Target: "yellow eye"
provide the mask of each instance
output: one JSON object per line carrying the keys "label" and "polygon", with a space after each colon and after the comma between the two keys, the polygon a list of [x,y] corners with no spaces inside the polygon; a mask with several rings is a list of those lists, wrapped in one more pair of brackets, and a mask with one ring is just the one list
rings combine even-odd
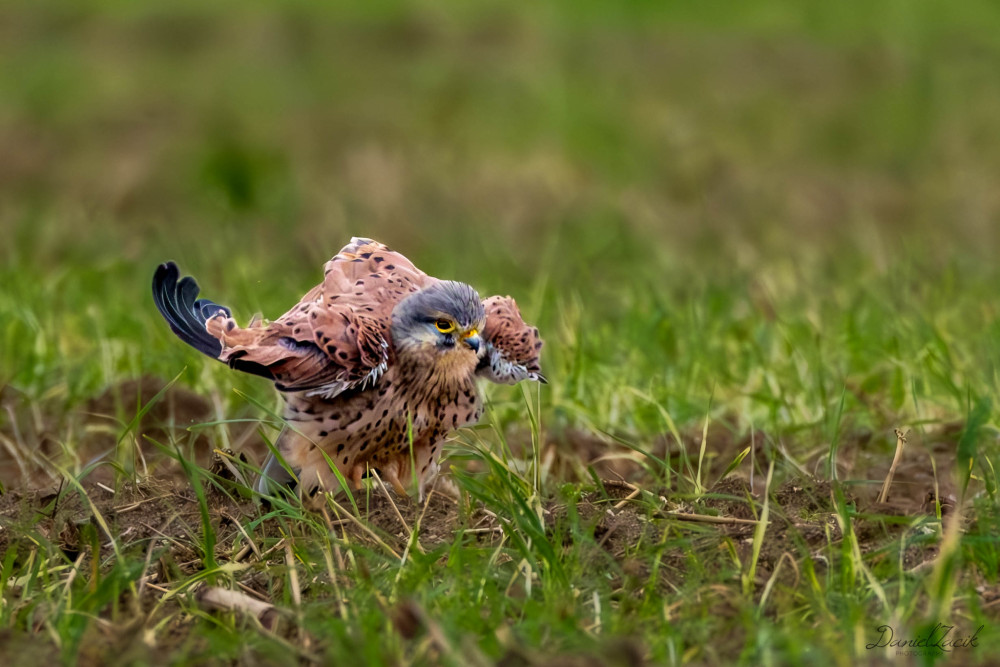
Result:
{"label": "yellow eye", "polygon": [[435,324],[436,328],[442,333],[452,333],[455,329],[455,325],[450,321],[441,319],[436,321]]}

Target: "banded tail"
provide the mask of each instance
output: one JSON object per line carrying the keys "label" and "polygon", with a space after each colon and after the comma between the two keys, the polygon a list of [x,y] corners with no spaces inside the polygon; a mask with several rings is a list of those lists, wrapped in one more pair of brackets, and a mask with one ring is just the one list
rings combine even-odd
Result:
{"label": "banded tail", "polygon": [[[152,289],[154,303],[174,333],[187,344],[210,357],[222,361],[223,343],[206,329],[206,322],[223,312],[226,318],[231,317],[230,309],[203,298],[197,298],[200,292],[197,282],[190,275],[179,280],[179,270],[175,262],[167,262],[158,266],[153,276]],[[236,358],[228,361],[231,368],[274,380],[272,373],[263,365]]]}

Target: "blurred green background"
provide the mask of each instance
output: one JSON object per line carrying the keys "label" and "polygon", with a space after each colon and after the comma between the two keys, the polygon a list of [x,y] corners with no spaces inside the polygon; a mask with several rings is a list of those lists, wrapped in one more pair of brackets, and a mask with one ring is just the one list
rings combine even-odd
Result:
{"label": "blurred green background", "polygon": [[405,253],[429,273],[515,296],[546,336],[547,424],[616,431],[663,434],[662,405],[678,423],[697,423],[707,412],[737,414],[732,426],[806,431],[828,439],[844,415],[884,432],[888,417],[930,420],[964,416],[970,399],[996,391],[995,251],[1000,241],[1000,9],[995,2],[597,2],[512,3],[508,2],[59,2],[9,0],[0,7],[0,380],[19,397],[69,408],[126,377],[150,374],[169,379],[188,366],[183,382],[201,388],[240,385],[269,397],[265,383],[236,379],[173,340],[147,295],[154,265],[171,258],[200,280],[206,296],[232,306],[239,317],[279,315],[320,278],[322,265],[352,234],[374,237]]}

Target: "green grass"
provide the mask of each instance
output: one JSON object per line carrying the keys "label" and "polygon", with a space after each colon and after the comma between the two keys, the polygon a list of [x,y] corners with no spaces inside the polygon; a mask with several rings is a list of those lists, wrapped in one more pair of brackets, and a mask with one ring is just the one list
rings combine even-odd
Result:
{"label": "green grass", "polygon": [[[68,663],[294,662],[301,659],[401,664],[542,664],[558,654],[631,664],[634,653],[653,663],[848,664],[887,657],[866,649],[882,623],[911,638],[941,622],[967,634],[984,624],[977,649],[956,650],[953,660],[989,663],[998,643],[997,394],[1000,183],[1000,13],[992,3],[553,3],[545,7],[383,2],[333,8],[306,3],[36,3],[17,0],[0,13],[0,277],[0,444],[4,456],[49,457],[39,495],[14,498],[22,479],[1,465],[6,500],[0,520],[0,652],[26,664],[55,656]],[[460,431],[450,451],[460,502],[443,517],[403,505],[404,530],[375,488],[316,514],[290,498],[267,510],[249,502],[250,490],[196,466],[211,449],[273,441],[276,399],[267,383],[209,362],[174,338],[153,307],[148,289],[155,264],[172,258],[243,321],[258,311],[275,318],[320,278],[322,264],[354,233],[383,240],[433,275],[469,281],[486,294],[512,294],[546,339],[541,390],[489,387],[491,407],[482,427]],[[865,500],[893,459],[896,427],[911,429],[898,494],[918,502],[927,491],[964,500],[962,531],[912,503],[898,516]],[[167,401],[122,390],[123,382],[153,377],[204,398],[209,414],[143,439],[143,413]],[[120,506],[163,495],[144,475],[148,466],[189,456],[175,508],[150,523],[177,533],[150,534]],[[283,614],[277,635],[239,614],[205,611],[194,595],[201,583],[263,593]],[[642,493],[621,508],[597,455],[639,458],[629,474]],[[663,515],[676,510],[771,520],[751,527],[679,521]],[[732,462],[759,494],[712,490]],[[115,465],[91,466],[93,450],[110,447]]]}

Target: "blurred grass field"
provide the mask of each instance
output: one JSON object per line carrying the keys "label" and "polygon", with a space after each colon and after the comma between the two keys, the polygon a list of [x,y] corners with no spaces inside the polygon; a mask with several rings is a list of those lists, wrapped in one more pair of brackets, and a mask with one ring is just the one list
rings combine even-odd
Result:
{"label": "blurred grass field", "polygon": [[[486,546],[457,537],[402,561],[343,537],[293,506],[277,511],[309,586],[299,601],[290,583],[268,589],[314,639],[302,656],[238,615],[208,615],[183,596],[196,580],[234,587],[238,575],[215,562],[206,532],[195,525],[190,540],[204,552],[204,569],[176,576],[155,606],[134,599],[155,539],[92,552],[93,571],[64,555],[37,515],[4,517],[0,645],[27,663],[49,654],[90,665],[117,654],[140,663],[310,661],[352,655],[370,662],[542,664],[555,656],[660,663],[850,663],[897,657],[864,648],[884,622],[912,635],[937,621],[982,634],[960,659],[990,664],[998,644],[997,390],[1000,217],[1000,7],[988,1],[623,3],[349,3],[12,2],[0,6],[0,430],[6,451],[59,453],[67,475],[80,474],[89,460],[73,453],[102,434],[114,445],[138,444],[136,396],[123,391],[111,409],[102,400],[137,378],[157,378],[205,399],[211,413],[197,443],[180,427],[165,436],[204,450],[274,434],[225,420],[259,420],[277,403],[270,385],[201,358],[174,338],[152,305],[148,287],[156,264],[170,258],[240,317],[280,315],[321,278],[322,266],[353,234],[385,241],[432,275],[470,282],[484,294],[512,294],[547,341],[542,363],[550,383],[537,394],[492,386],[490,427],[462,433],[454,447],[464,501],[513,517],[504,541]],[[774,463],[774,486],[811,477],[876,491],[892,459],[896,428],[909,428],[905,498],[957,494],[964,531],[949,538],[939,513],[905,512],[867,540],[849,529],[857,507],[836,492],[831,511],[842,523],[823,549],[792,537],[784,547],[796,581],[753,575],[766,533],[745,536],[755,555],[746,560],[736,537],[657,519],[661,501],[695,502],[747,445],[755,449],[736,469],[760,485]],[[596,456],[625,447],[657,454],[630,480],[648,491],[636,500],[647,532],[609,557],[593,525],[572,510],[553,530],[542,514],[601,489],[585,470]],[[433,620],[415,640],[385,618],[406,603]],[[320,555],[348,551],[351,576],[338,585]],[[777,514],[782,502],[759,492],[744,508]],[[263,563],[254,569],[283,581],[295,567]],[[923,570],[902,557],[914,543],[929,555]],[[511,455],[499,469],[479,442]],[[125,465],[111,487],[141,475]],[[212,487],[200,473],[188,472],[194,486]],[[9,496],[24,479],[3,479]]]}

